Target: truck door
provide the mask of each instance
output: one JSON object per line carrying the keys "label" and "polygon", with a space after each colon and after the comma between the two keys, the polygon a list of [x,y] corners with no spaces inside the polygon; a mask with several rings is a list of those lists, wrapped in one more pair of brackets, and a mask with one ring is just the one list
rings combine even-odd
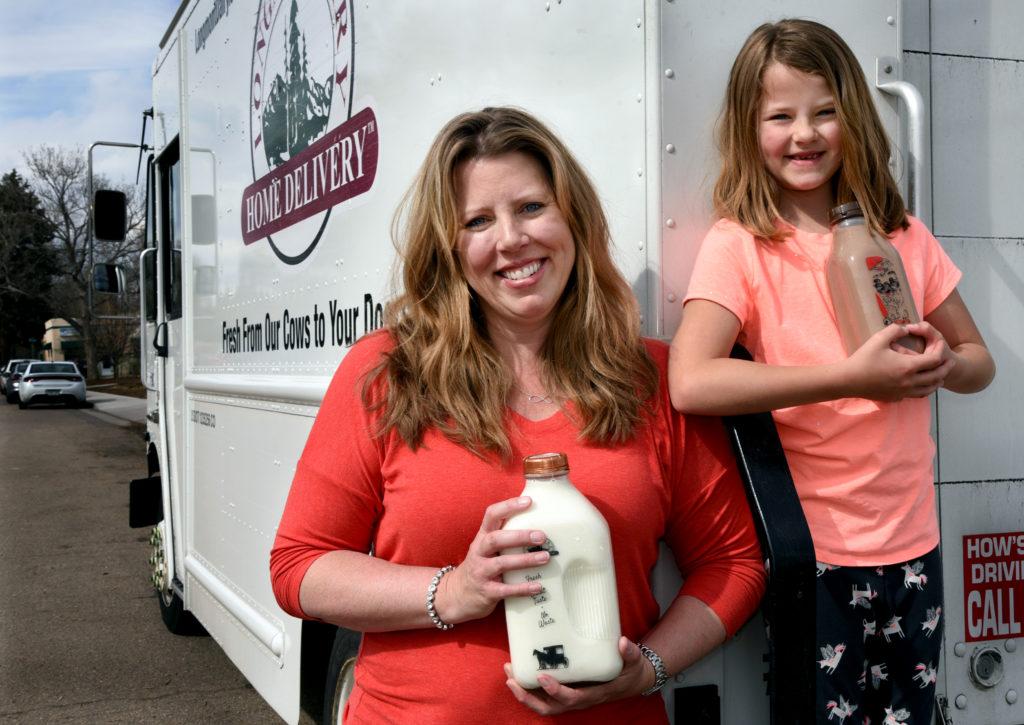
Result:
{"label": "truck door", "polygon": [[157,367],[157,384],[160,391],[158,412],[161,425],[163,455],[161,475],[165,477],[169,492],[170,518],[165,509],[165,520],[169,520],[174,553],[174,571],[170,574],[179,581],[184,581],[184,531],[182,525],[182,442],[183,367],[182,306],[183,287],[181,258],[182,240],[181,170],[179,144],[175,138],[155,160],[158,214],[158,232],[157,247],[159,295],[156,315],[159,322],[154,331],[154,344],[160,348],[160,363]]}

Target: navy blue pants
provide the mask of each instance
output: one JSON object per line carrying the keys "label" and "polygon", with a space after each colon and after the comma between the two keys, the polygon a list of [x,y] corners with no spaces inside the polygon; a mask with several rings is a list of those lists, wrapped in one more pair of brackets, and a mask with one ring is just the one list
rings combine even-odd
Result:
{"label": "navy blue pants", "polygon": [[837,567],[819,562],[817,585],[817,643],[820,655],[817,672],[817,721],[831,725],[859,725],[867,721],[879,725],[927,725],[933,721],[936,676],[942,640],[942,571],[937,548],[919,559],[882,567]]}

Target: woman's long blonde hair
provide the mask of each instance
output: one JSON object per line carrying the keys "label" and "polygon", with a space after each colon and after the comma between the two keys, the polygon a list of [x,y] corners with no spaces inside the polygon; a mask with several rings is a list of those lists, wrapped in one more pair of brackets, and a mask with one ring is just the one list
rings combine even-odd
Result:
{"label": "woman's long blonde hair", "polygon": [[456,175],[461,165],[469,160],[515,152],[527,154],[540,162],[575,242],[575,264],[557,306],[547,340],[541,351],[541,374],[547,390],[556,390],[573,404],[583,438],[601,444],[621,443],[632,436],[642,417],[644,404],[657,390],[658,373],[640,338],[639,310],[630,288],[611,260],[608,224],[593,186],[572,154],[541,122],[519,109],[503,107],[458,115],[441,130],[395,216],[392,232],[399,246],[404,289],[385,309],[385,323],[396,345],[369,377],[364,392],[365,403],[383,410],[382,431],[394,430],[415,450],[428,428],[435,428],[455,442],[479,454],[494,453],[507,457],[511,450],[506,431],[506,400],[514,383],[511,372],[491,343],[480,307],[462,271],[455,249],[460,226],[456,198]]}
{"label": "woman's long blonde hair", "polygon": [[718,130],[718,142],[723,165],[712,196],[717,214],[738,222],[755,236],[778,241],[786,235],[778,225],[780,189],[776,180],[767,172],[757,140],[764,72],[774,61],[825,80],[834,99],[841,132],[842,164],[831,182],[835,204],[858,201],[872,230],[885,236],[908,225],[905,205],[889,169],[890,146],[861,69],[850,47],[832,29],[810,20],[788,19],[761,25],[747,39],[732,66]]}

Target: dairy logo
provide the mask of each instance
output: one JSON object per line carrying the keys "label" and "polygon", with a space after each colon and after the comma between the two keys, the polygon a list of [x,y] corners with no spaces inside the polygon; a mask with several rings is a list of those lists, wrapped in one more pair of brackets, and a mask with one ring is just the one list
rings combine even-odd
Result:
{"label": "dairy logo", "polygon": [[525,550],[529,553],[538,553],[542,551],[547,551],[551,557],[559,555],[559,553],[553,542],[548,538],[546,538],[544,543],[540,545],[530,546]]}
{"label": "dairy logo", "polygon": [[909,324],[910,316],[906,306],[900,284],[895,267],[891,261],[882,256],[873,256],[866,259],[866,264],[872,279],[873,285],[876,291],[876,300],[883,317],[883,324],[887,326],[894,324]]}
{"label": "dairy logo", "polygon": [[368,191],[374,183],[378,157],[378,126],[371,107],[352,113],[354,33],[352,0],[309,0],[301,4],[295,0],[261,0],[257,13],[250,81],[250,147],[253,181],[243,192],[240,208],[243,241],[247,246],[265,239],[277,256],[290,265],[306,260],[321,239],[334,206]]}
{"label": "dairy logo", "polygon": [[564,654],[564,645],[545,646],[542,650],[533,649],[533,655],[538,659],[538,669],[542,670],[568,668],[570,663]]}

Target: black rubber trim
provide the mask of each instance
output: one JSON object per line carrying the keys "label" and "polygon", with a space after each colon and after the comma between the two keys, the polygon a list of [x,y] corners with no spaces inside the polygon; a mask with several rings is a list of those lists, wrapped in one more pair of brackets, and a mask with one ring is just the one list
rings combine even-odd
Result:
{"label": "black rubber trim", "polygon": [[[815,647],[815,587],[816,565],[812,540],[771,413],[722,417],[734,452],[767,562],[768,586],[762,606],[768,630],[769,651],[767,680],[772,722],[779,725],[810,725],[815,722],[815,673],[817,662]],[[732,358],[751,360],[751,355],[741,346],[735,345]]]}

